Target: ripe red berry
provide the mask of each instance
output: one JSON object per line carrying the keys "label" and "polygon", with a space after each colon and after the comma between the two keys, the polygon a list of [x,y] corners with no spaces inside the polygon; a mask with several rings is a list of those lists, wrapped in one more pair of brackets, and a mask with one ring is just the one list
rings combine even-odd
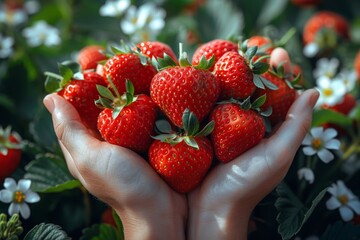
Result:
{"label": "ripe red berry", "polygon": [[150,59],[154,57],[157,58],[163,58],[165,53],[170,56],[173,60],[173,61],[177,62],[177,58],[170,46],[164,43],[156,41],[148,41],[146,42],[142,42],[137,44],[137,46],[143,54],[149,57]]}
{"label": "ripe red berry", "polygon": [[105,50],[102,46],[96,45],[90,45],[81,49],[77,57],[77,60],[80,65],[82,70],[96,69],[99,62],[108,59],[103,51]]}
{"label": "ripe red berry", "polygon": [[21,140],[20,136],[16,133],[11,131],[10,126],[5,129],[1,127],[0,128],[0,183],[7,177],[14,173],[19,166],[22,154],[21,146]]}

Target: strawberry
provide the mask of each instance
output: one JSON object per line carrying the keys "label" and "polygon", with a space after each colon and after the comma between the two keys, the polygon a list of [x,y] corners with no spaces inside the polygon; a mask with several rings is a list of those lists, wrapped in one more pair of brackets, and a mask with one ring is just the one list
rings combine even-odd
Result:
{"label": "strawberry", "polygon": [[102,97],[96,101],[97,106],[104,108],[99,115],[98,120],[98,130],[105,141],[117,145],[128,148],[138,153],[143,153],[147,151],[153,140],[151,136],[154,134],[155,123],[157,116],[157,107],[147,95],[141,94],[134,96],[134,87],[130,81],[126,80],[126,93],[120,95],[110,78],[109,81],[115,94],[115,95],[106,87],[98,85],[98,91]]}
{"label": "strawberry", "polygon": [[356,98],[352,95],[348,93],[347,92],[344,96],[343,101],[332,106],[325,105],[321,106],[321,108],[328,109],[341,113],[347,116],[356,105]]}
{"label": "strawberry", "polygon": [[7,177],[14,173],[18,167],[20,163],[22,153],[21,148],[22,148],[21,139],[19,135],[15,132],[11,132],[11,126],[4,129],[0,126],[0,183]]}
{"label": "strawberry", "polygon": [[349,26],[347,20],[342,16],[334,12],[330,11],[319,11],[314,14],[306,23],[303,30],[303,41],[305,45],[312,43],[316,43],[321,48],[327,48],[335,46],[337,37],[341,37],[345,39],[349,39]]}
{"label": "strawberry", "polygon": [[[167,130],[171,128],[169,124],[164,128],[167,129],[164,134],[154,137],[156,139],[150,147],[148,154],[149,156],[149,163],[162,178],[176,191],[181,193],[185,193],[189,192],[198,186],[210,168],[213,157],[213,151],[210,140],[205,137],[212,131],[213,126],[213,122],[211,122],[204,127],[200,132],[199,129],[199,123],[195,115],[186,108],[183,115],[183,132],[178,134]],[[160,132],[162,130],[159,126]]]}
{"label": "strawberry", "polygon": [[[182,125],[182,115],[185,109],[187,108],[195,114],[199,121],[202,121],[209,113],[217,100],[219,93],[219,85],[217,80],[211,72],[207,70],[213,62],[214,58],[208,61],[203,56],[201,63],[195,67],[189,63],[186,57],[186,53],[182,53],[181,49],[180,66],[177,66],[175,62],[169,64],[173,66],[168,67],[162,66],[162,60],[158,62],[160,71],[153,77],[150,88],[150,95],[153,101],[159,106],[162,111],[171,121],[175,125],[181,127]],[[170,62],[165,59],[164,63]]]}
{"label": "strawberry", "polygon": [[252,104],[249,104],[249,98],[248,98],[242,102],[235,100],[224,102],[216,106],[211,113],[209,119],[215,122],[214,128],[210,136],[213,145],[216,158],[223,163],[229,162],[249,149],[258,144],[265,134],[265,121],[259,113],[250,108],[258,109],[262,102],[264,101],[265,97],[261,97]]}
{"label": "strawberry", "polygon": [[77,61],[80,65],[82,70],[96,69],[99,62],[106,60],[107,58],[104,52],[102,51],[106,50],[101,46],[97,45],[90,45],[81,49],[77,57]]}
{"label": "strawberry", "polygon": [[261,61],[268,56],[259,57],[253,64],[252,60],[258,50],[256,46],[248,48],[245,41],[241,46],[240,52],[227,52],[216,62],[214,71],[215,77],[219,80],[221,92],[220,93],[220,100],[226,100],[231,98],[240,99],[244,99],[252,95],[255,91],[257,87],[263,88],[267,87],[273,89],[277,87],[258,75],[268,70],[269,64]]}
{"label": "strawberry", "polygon": [[259,51],[264,52],[269,55],[270,55],[272,51],[275,47],[275,45],[271,39],[265,36],[257,35],[250,37],[247,42],[247,46],[250,47],[257,46]]}
{"label": "strawberry", "polygon": [[109,77],[112,80],[115,86],[118,90],[121,95],[126,91],[125,87],[125,83],[127,79],[131,81],[134,86],[135,90],[135,94],[149,94],[150,83],[153,77],[157,72],[155,68],[150,64],[148,63],[148,59],[144,56],[135,51],[131,50],[125,46],[124,50],[113,48],[115,55],[107,60],[103,68],[103,75],[106,82]]}
{"label": "strawberry", "polygon": [[357,74],[358,80],[360,80],[360,51],[358,51],[355,57],[354,64],[354,70],[355,70]]}
{"label": "strawberry", "polygon": [[102,212],[101,217],[101,222],[107,224],[108,224],[116,228],[117,226],[115,220],[113,216],[113,209],[109,207],[107,208]]}
{"label": "strawberry", "polygon": [[[238,48],[237,44],[227,40],[220,39],[216,39],[211,41],[204,44],[197,48],[193,55],[192,62],[194,66],[198,65],[203,55],[208,61],[214,54],[215,58],[215,63],[224,54],[230,51],[235,52],[239,49]],[[208,70],[212,71],[214,69],[214,65]]]}
{"label": "strawberry", "polygon": [[[286,115],[290,107],[294,101],[296,97],[296,90],[288,85],[292,85],[283,77],[283,74],[275,71],[269,71],[265,73],[262,76],[279,88],[276,90],[262,89],[258,89],[254,94],[255,98],[266,94],[266,102],[262,105],[261,109],[264,111],[270,107],[272,108],[272,114],[268,118],[272,126],[273,126],[279,122],[285,120]],[[295,82],[299,80],[294,80]]]}
{"label": "strawberry", "polygon": [[93,131],[97,132],[97,118],[101,110],[93,103],[99,96],[96,85],[105,85],[104,79],[98,74],[94,72],[85,72],[77,76],[75,73],[81,69],[78,64],[71,62],[63,62],[58,65],[59,69],[60,75],[52,73],[46,72],[47,78],[45,84],[45,89],[49,92],[57,92],[57,94],[63,97],[71,103],[77,110],[84,124]]}
{"label": "strawberry", "polygon": [[155,57],[156,58],[163,58],[165,53],[166,54],[169,55],[173,61],[177,62],[177,58],[170,46],[164,43],[155,41],[149,41],[145,42],[142,42],[137,44],[137,48],[140,49],[141,53],[151,58]]}

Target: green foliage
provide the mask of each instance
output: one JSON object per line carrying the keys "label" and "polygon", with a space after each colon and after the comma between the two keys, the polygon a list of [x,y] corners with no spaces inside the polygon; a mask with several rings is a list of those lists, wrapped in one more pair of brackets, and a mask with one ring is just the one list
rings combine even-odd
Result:
{"label": "green foliage", "polygon": [[353,240],[360,239],[360,226],[348,223],[344,223],[339,221],[335,223],[327,227],[327,228],[324,233],[320,238],[320,240],[335,240],[339,239],[346,240]]}
{"label": "green foliage", "polygon": [[24,240],[70,240],[71,238],[67,236],[67,234],[60,228],[62,227],[52,224],[48,224],[42,223],[38,225],[37,225],[32,229],[28,232],[24,238]]}

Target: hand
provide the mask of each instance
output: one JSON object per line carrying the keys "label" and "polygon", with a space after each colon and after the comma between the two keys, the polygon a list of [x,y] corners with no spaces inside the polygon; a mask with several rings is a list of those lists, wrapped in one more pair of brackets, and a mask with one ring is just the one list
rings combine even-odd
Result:
{"label": "hand", "polygon": [[[247,239],[247,228],[249,219],[252,211],[259,202],[279,184],[286,174],[292,162],[296,152],[303,140],[311,125],[313,108],[318,98],[319,94],[315,89],[306,91],[298,97],[289,110],[286,119],[277,130],[273,130],[273,135],[268,138],[262,140],[259,144],[227,164],[219,164],[208,174],[199,187],[190,194],[188,202],[189,206],[188,233],[188,239]],[[291,68],[289,56],[285,50],[277,48],[273,52],[270,59],[270,63],[274,66],[280,63],[284,66],[285,73],[291,73]]]}
{"label": "hand", "polygon": [[44,104],[52,115],[53,125],[69,169],[72,175],[79,180],[88,191],[115,209],[123,221],[126,239],[183,239],[185,233],[184,229],[187,212],[187,205],[185,196],[179,194],[172,190],[156,173],[144,159],[132,151],[97,139],[81,122],[79,114],[71,104],[61,97],[55,94],[50,94],[44,98]]}

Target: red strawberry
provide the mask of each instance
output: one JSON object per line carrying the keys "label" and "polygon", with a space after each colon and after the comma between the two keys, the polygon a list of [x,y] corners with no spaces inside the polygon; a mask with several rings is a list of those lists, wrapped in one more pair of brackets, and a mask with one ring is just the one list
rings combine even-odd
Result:
{"label": "red strawberry", "polygon": [[358,51],[358,53],[356,55],[354,62],[354,68],[357,74],[358,80],[360,80],[360,51]]}
{"label": "red strawberry", "polygon": [[157,136],[149,150],[149,162],[159,175],[176,191],[182,193],[187,193],[194,189],[202,180],[209,169],[213,158],[213,152],[211,142],[206,137],[211,131],[213,127],[213,122],[206,125],[202,131],[198,132],[199,128],[199,124],[194,114],[190,113],[187,109],[184,112],[184,133],[178,135],[174,133],[170,132]]}
{"label": "red strawberry", "polygon": [[113,216],[113,212],[112,208],[109,207],[107,208],[102,212],[101,217],[101,222],[107,224],[108,224],[116,228],[117,226],[115,220]]}
{"label": "red strawberry", "polygon": [[103,75],[106,82],[108,78],[112,78],[111,79],[121,95],[126,91],[125,87],[125,83],[127,79],[131,81],[135,88],[135,94],[149,94],[149,89],[151,81],[153,77],[157,72],[153,66],[149,64],[146,58],[141,56],[133,51],[127,53],[123,51],[116,51],[116,55],[107,60],[103,68]]}
{"label": "red strawberry", "polygon": [[77,57],[77,61],[80,65],[82,70],[96,69],[99,62],[100,62],[107,59],[106,55],[102,52],[105,49],[101,46],[97,45],[90,45],[81,49]]}
{"label": "red strawberry", "polygon": [[260,52],[264,52],[269,55],[270,55],[272,51],[275,47],[275,45],[270,38],[263,36],[259,35],[255,35],[255,36],[250,37],[247,42],[247,45],[248,47],[257,46]]}
{"label": "red strawberry", "polygon": [[231,98],[240,99],[245,99],[253,94],[257,87],[264,88],[266,86],[270,88],[276,88],[273,85],[258,75],[268,70],[269,64],[261,61],[265,58],[264,57],[258,58],[254,63],[252,62],[257,50],[257,46],[247,49],[246,43],[242,45],[242,49],[238,52],[227,52],[216,62],[214,71],[215,77],[219,80],[221,92],[220,93],[220,100],[226,100]]}
{"label": "red strawberry", "polygon": [[261,89],[257,89],[254,95],[255,98],[266,94],[266,102],[262,105],[261,109],[264,111],[270,107],[272,108],[272,113],[268,118],[273,126],[274,125],[281,121],[285,120],[286,115],[290,107],[294,101],[296,97],[296,89],[291,88],[284,78],[280,75],[278,75],[274,72],[269,71],[265,73],[262,76],[279,88],[277,90]]}
{"label": "red strawberry", "polygon": [[[316,42],[320,45],[324,44],[326,48],[329,44],[329,36],[336,41],[336,37],[339,36],[348,39],[349,37],[349,28],[347,20],[342,16],[334,12],[330,11],[319,11],[312,16],[306,23],[304,27],[303,34],[303,40],[305,45],[311,43]],[[338,35],[337,36],[329,35],[330,34],[329,30]]]}
{"label": "red strawberry", "polygon": [[98,90],[103,97],[96,101],[97,105],[105,107],[106,108],[100,112],[98,119],[98,129],[103,138],[109,143],[128,148],[138,153],[143,153],[147,151],[153,140],[151,136],[154,134],[154,130],[157,113],[157,107],[147,95],[141,94],[134,96],[134,88],[130,81],[126,81],[126,92],[122,97],[114,87],[115,97],[109,89],[98,85]]}
{"label": "red strawberry", "polygon": [[323,105],[322,108],[327,109],[333,110],[337,112],[341,113],[347,116],[356,105],[356,98],[352,95],[348,93],[347,92],[344,96],[343,101],[339,103],[332,106]]}
{"label": "red strawberry", "polygon": [[[207,60],[209,60],[214,54],[215,58],[215,64],[219,58],[220,59],[221,56],[227,52],[231,51],[233,52],[237,52],[238,48],[237,44],[227,40],[220,39],[216,39],[211,41],[204,44],[197,48],[193,55],[192,62],[194,66],[198,65],[203,55],[204,55]],[[215,67],[213,66],[208,70],[212,71]]]}
{"label": "red strawberry", "polygon": [[[99,95],[95,85],[105,85],[104,79],[98,74],[94,72],[84,72],[80,78],[75,78],[74,75],[76,69],[73,70],[69,67],[71,63],[67,62],[68,63],[59,64],[59,71],[63,76],[58,75],[53,73],[46,73],[47,77],[45,84],[46,90],[49,92],[56,92],[70,102],[77,110],[84,124],[89,128],[97,132],[97,118],[101,110],[94,103],[95,100],[99,98]],[[74,67],[78,66],[74,64]]]}
{"label": "red strawberry", "polygon": [[214,149],[215,154],[218,160],[224,163],[226,163],[232,160],[254,146],[257,145],[264,136],[265,132],[265,123],[261,115],[252,109],[243,109],[239,103],[240,102],[234,102],[223,103],[216,106],[209,117],[215,122],[214,129],[210,136]]}
{"label": "red strawberry", "polygon": [[[217,80],[211,72],[207,70],[211,64],[212,61],[206,61],[204,57],[198,68],[190,65],[187,59],[180,57],[180,67],[173,63],[174,67],[167,67],[163,69],[154,76],[151,83],[150,91],[150,95],[152,99],[160,108],[166,116],[170,119],[172,123],[180,127],[182,126],[182,115],[185,109],[187,108],[195,114],[199,121],[202,121],[209,114],[219,95],[219,85]],[[199,67],[205,67],[203,69]]]}
{"label": "red strawberry", "polygon": [[161,42],[154,41],[152,42],[148,41],[146,42],[142,42],[138,44],[137,45],[141,52],[142,53],[150,58],[150,59],[154,57],[157,58],[163,58],[165,53],[171,57],[173,61],[177,62],[177,58],[175,54],[169,45],[166,44]]}
{"label": "red strawberry", "polygon": [[22,153],[21,149],[22,145],[20,136],[16,133],[11,131],[10,126],[5,129],[4,130],[1,126],[0,129],[0,183],[7,177],[9,177],[18,167],[20,163]]}

